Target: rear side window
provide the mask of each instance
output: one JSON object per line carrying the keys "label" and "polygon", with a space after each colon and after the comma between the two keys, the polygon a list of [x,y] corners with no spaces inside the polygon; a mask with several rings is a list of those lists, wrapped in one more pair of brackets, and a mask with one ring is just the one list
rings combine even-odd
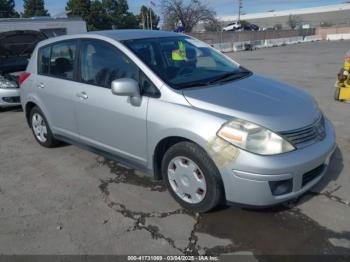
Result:
{"label": "rear side window", "polygon": [[50,57],[51,47],[49,46],[47,47],[41,48],[39,52],[38,70],[38,72],[39,74],[43,74],[48,75],[49,73]]}
{"label": "rear side window", "polygon": [[68,42],[63,42],[53,45],[52,48],[50,60],[50,75],[56,76],[62,78],[69,79],[69,80],[73,79],[74,73],[74,68],[76,53],[76,45],[75,41],[69,41],[71,42],[66,41]]}
{"label": "rear side window", "polygon": [[81,70],[81,81],[91,84],[107,88],[111,88],[111,81],[122,78],[132,78],[139,82],[139,71],[137,66],[125,55],[115,47],[105,42],[98,40],[86,40],[82,41],[81,54],[81,62],[80,66]]}

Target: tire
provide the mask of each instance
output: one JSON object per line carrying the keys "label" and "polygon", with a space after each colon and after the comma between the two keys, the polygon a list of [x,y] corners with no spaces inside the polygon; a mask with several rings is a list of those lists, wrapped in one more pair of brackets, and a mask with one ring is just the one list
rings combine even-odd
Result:
{"label": "tire", "polygon": [[[168,189],[175,200],[182,206],[187,209],[195,212],[204,213],[209,211],[216,207],[223,199],[224,195],[224,191],[221,176],[216,166],[204,150],[196,144],[189,142],[180,142],[180,143],[173,145],[165,154],[162,161],[162,174]],[[192,191],[192,194],[187,194],[187,190]],[[187,188],[188,184],[193,186]],[[188,177],[193,175],[193,177],[188,179]]]}
{"label": "tire", "polygon": [[[51,148],[52,148],[58,145],[59,143],[54,137],[46,119],[46,118],[42,112],[37,106],[33,107],[30,113],[30,124],[34,137],[39,144],[44,147]],[[40,130],[39,125],[43,131],[41,134]],[[44,127],[46,127],[46,132],[44,131]]]}

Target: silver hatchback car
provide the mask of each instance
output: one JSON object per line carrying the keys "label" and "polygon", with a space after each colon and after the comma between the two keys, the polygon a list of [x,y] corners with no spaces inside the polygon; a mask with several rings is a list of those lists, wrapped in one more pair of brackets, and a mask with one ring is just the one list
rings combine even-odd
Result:
{"label": "silver hatchback car", "polygon": [[78,35],[58,37],[40,42],[34,51],[26,71],[21,77],[21,102],[28,122],[38,143],[46,147],[54,147],[60,140],[77,145],[151,174],[158,180],[163,179],[173,197],[185,208],[199,212],[205,212],[213,208],[221,202],[236,203],[248,206],[270,206],[296,198],[320,181],[326,171],[331,156],[335,148],[335,133],[331,123],[325,118],[312,97],[300,89],[254,74],[206,44],[191,37],[169,32],[134,30],[96,32]]}

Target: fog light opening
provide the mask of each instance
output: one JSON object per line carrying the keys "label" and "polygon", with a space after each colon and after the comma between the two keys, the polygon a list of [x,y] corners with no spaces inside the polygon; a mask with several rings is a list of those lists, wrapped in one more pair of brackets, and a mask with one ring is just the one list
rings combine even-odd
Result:
{"label": "fog light opening", "polygon": [[272,195],[277,196],[283,195],[292,192],[293,184],[293,179],[287,179],[289,180],[273,181],[269,181],[269,183]]}
{"label": "fog light opening", "polygon": [[14,97],[3,97],[2,100],[7,103],[20,103],[20,97],[18,96]]}

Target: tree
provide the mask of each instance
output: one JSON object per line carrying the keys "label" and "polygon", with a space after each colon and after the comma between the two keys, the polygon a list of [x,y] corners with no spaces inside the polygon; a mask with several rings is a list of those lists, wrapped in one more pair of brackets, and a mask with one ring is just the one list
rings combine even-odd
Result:
{"label": "tree", "polygon": [[204,24],[204,27],[207,32],[215,32],[222,31],[222,24],[216,19],[212,19],[214,20],[209,21]]}
{"label": "tree", "polygon": [[128,12],[129,8],[127,1],[128,0],[102,0],[103,5],[109,15],[113,15],[118,16],[122,14],[124,14]]}
{"label": "tree", "polygon": [[207,4],[203,4],[198,0],[190,0],[186,1],[182,0],[163,0],[162,3],[163,14],[165,18],[170,19],[174,19],[174,21],[167,21],[167,23],[174,24],[180,21],[184,28],[185,32],[191,32],[194,26],[195,26],[200,22],[207,22],[215,19],[215,11],[209,8]]}
{"label": "tree", "polygon": [[294,30],[297,26],[299,22],[299,21],[298,17],[291,15],[290,15],[288,19],[287,23],[290,28]]}
{"label": "tree", "polygon": [[19,17],[18,11],[17,13],[14,8],[15,7],[15,3],[14,0],[0,0],[0,18],[12,18]]}
{"label": "tree", "polygon": [[282,24],[278,23],[274,25],[274,29],[277,30],[281,30],[283,28]]}
{"label": "tree", "polygon": [[85,20],[87,22],[90,16],[90,7],[91,1],[89,0],[69,0],[65,8],[67,12],[67,16],[70,17],[78,16]]}
{"label": "tree", "polygon": [[66,9],[68,17],[78,16],[85,20],[89,31],[99,30],[114,29],[139,28],[139,23],[135,15],[128,11],[129,9],[128,4],[126,0],[70,0],[67,2]]}
{"label": "tree", "polygon": [[90,6],[90,10],[88,20],[87,22],[89,31],[102,30],[111,29],[111,24],[107,17],[107,13],[102,4],[99,0],[95,0],[91,2]]}
{"label": "tree", "polygon": [[[138,17],[139,20],[141,25],[144,27],[142,28],[150,28],[150,19],[152,22],[152,29],[154,30],[158,29],[158,25],[160,20],[160,17],[155,13],[153,9],[149,8],[144,5],[143,5],[140,10],[140,13]],[[151,19],[148,18],[151,17]]]}
{"label": "tree", "polygon": [[49,14],[47,10],[45,9],[45,5],[44,0],[24,0],[24,11],[23,15],[24,17],[43,16],[49,16]]}
{"label": "tree", "polygon": [[240,23],[243,28],[249,26],[250,24],[248,21],[244,20],[240,20]]}
{"label": "tree", "polygon": [[136,16],[132,13],[127,10],[129,10],[129,6],[128,5],[127,0],[103,0],[102,2],[103,6],[105,9],[107,14],[107,18],[112,26],[113,29],[129,29],[138,28],[139,24]]}
{"label": "tree", "polygon": [[177,16],[175,14],[171,13],[172,14],[164,14],[163,17],[163,21],[162,30],[169,31],[174,31],[176,29],[175,26],[175,25],[177,21]]}

